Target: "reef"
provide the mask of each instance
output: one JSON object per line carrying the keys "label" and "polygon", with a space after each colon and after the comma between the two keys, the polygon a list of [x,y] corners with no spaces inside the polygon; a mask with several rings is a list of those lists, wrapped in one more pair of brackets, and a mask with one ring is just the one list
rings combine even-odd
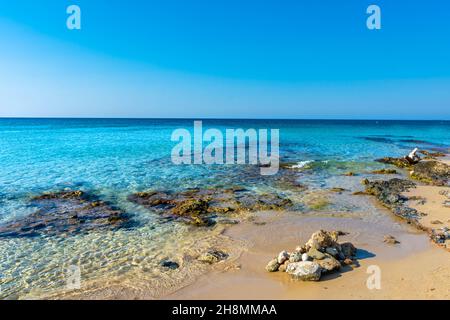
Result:
{"label": "reef", "polygon": [[122,211],[95,197],[82,191],[77,190],[75,191],[65,191],[53,193],[48,193],[32,198],[30,204],[38,208],[36,211],[29,215],[0,225],[0,238],[11,237],[61,236],[65,236],[93,231],[106,230],[111,230],[130,226],[131,221],[129,216]]}
{"label": "reef", "polygon": [[206,189],[196,188],[184,190],[179,192],[169,191],[157,191],[139,192],[131,195],[127,198],[132,202],[140,205],[164,216],[193,225],[200,226],[207,226],[215,223],[215,219],[218,215],[231,214],[237,214],[243,212],[249,212],[273,210],[282,210],[289,208],[293,205],[292,201],[288,198],[272,193],[258,193],[240,186],[231,188],[212,188]]}

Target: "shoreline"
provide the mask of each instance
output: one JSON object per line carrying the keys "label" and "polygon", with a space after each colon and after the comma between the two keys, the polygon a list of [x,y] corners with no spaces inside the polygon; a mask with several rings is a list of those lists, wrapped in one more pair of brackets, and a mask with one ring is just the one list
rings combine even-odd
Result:
{"label": "shoreline", "polygon": [[[403,225],[399,228],[393,228],[392,233],[401,243],[397,245],[390,245],[383,242],[383,236],[378,230],[370,231],[371,223],[339,218],[298,217],[293,213],[285,213],[274,220],[269,217],[270,223],[256,227],[247,222],[229,229],[226,234],[232,238],[240,240],[245,234],[245,240],[254,243],[234,262],[235,268],[223,268],[223,270],[213,270],[199,277],[195,283],[181,288],[163,297],[163,299],[185,299],[189,300],[204,299],[208,300],[218,299],[222,300],[237,299],[383,299],[398,298],[421,299],[433,298],[450,299],[450,257],[446,251],[432,244],[425,233],[415,230],[413,226]],[[358,249],[357,255],[359,267],[345,267],[339,272],[323,276],[319,282],[305,282],[292,280],[283,272],[269,273],[263,269],[268,260],[285,248],[295,247],[308,237],[310,230],[335,227],[340,230],[346,226],[350,234],[342,238],[343,241],[351,241]],[[367,267],[371,265],[379,266],[382,274],[382,290],[369,290],[366,285],[368,276]],[[284,229],[287,235],[294,229],[299,231],[297,235],[283,238],[273,241],[278,229]],[[259,218],[264,222],[267,218],[267,213],[259,213]],[[392,219],[393,226],[399,223]],[[301,226],[307,224],[301,232]],[[418,277],[423,280],[418,283]],[[258,228],[252,232],[249,230]]]}
{"label": "shoreline", "polygon": [[[450,299],[450,257],[447,251],[431,242],[427,233],[394,214],[374,197],[364,196],[373,206],[374,212],[339,212],[328,210],[302,213],[285,210],[275,211],[261,211],[242,215],[237,225],[223,225],[209,231],[216,235],[202,244],[230,253],[228,258],[209,265],[183,266],[178,270],[163,275],[170,285],[161,288],[152,282],[145,283],[142,278],[133,278],[133,273],[122,278],[93,281],[80,290],[51,294],[39,298],[58,299],[244,299],[383,299],[398,298],[421,299],[433,298]],[[299,246],[306,241],[313,232],[320,230],[339,230],[347,233],[340,241],[351,241],[357,249],[358,266],[343,266],[339,272],[325,275],[319,282],[301,282],[291,280],[289,276],[282,272],[268,273],[264,268],[267,262],[282,250]],[[427,213],[424,220],[428,224],[438,216],[443,221],[442,202],[446,196],[439,191],[450,189],[448,186],[431,186],[418,182],[416,187],[402,194],[415,200],[406,202],[408,206]],[[367,267],[377,265],[382,271],[382,290],[369,290],[366,285],[368,276]],[[398,244],[384,243],[384,237],[389,235],[398,240]],[[181,281],[171,283],[171,277],[184,275]],[[187,265],[197,259],[195,254],[186,258]],[[443,225],[447,226],[450,221],[450,208],[446,208],[449,214]],[[386,175],[380,175],[380,180],[389,179]]]}

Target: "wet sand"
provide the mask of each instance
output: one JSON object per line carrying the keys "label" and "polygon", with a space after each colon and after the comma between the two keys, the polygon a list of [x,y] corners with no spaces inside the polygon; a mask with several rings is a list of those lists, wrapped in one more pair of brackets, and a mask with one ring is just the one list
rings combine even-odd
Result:
{"label": "wet sand", "polygon": [[[268,222],[263,225],[256,225],[252,222],[245,222],[228,230],[227,234],[232,238],[251,244],[234,264],[235,268],[229,266],[220,271],[216,270],[201,277],[194,283],[164,297],[168,299],[396,299],[450,299],[450,255],[445,251],[431,244],[426,234],[420,232],[388,216],[377,223],[355,219],[337,218],[300,217],[294,213],[288,213],[276,216],[262,213],[258,215],[258,222]],[[280,272],[269,273],[264,270],[265,264],[282,250],[292,250],[309,238],[310,234],[318,229],[339,230],[350,232],[348,236],[340,237],[340,241],[351,241],[358,249],[359,268],[346,267],[339,273],[323,276],[320,282],[301,282],[291,280],[288,274]],[[366,282],[369,276],[366,268],[371,265],[378,265],[381,271],[381,289],[368,289]],[[397,245],[389,245],[383,242],[383,234],[388,231],[401,242]]]}

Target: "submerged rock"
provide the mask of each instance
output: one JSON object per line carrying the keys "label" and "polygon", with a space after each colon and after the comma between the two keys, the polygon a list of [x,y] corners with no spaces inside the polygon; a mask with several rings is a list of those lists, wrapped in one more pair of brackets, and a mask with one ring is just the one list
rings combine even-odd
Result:
{"label": "submerged rock", "polygon": [[289,264],[286,270],[287,273],[290,274],[293,279],[305,281],[319,281],[321,276],[322,269],[318,263],[309,261],[303,261],[301,262],[297,262]]}
{"label": "submerged rock", "polygon": [[159,265],[164,268],[172,270],[174,270],[179,268],[179,264],[176,262],[166,259],[165,259],[161,261]]}
{"label": "submerged rock", "polygon": [[393,169],[381,169],[379,170],[375,170],[370,173],[375,174],[386,174],[384,175],[392,174],[396,174],[398,173],[397,170]]}
{"label": "submerged rock", "polygon": [[383,158],[374,160],[381,163],[390,164],[394,165],[400,168],[411,168],[411,164],[407,159],[403,158],[385,157]]}
{"label": "submerged rock", "polygon": [[224,260],[228,258],[228,254],[222,251],[216,250],[209,250],[209,251],[201,255],[198,259],[199,261],[211,264],[216,263],[222,260]]}
{"label": "submerged rock", "polygon": [[129,216],[122,211],[113,207],[107,203],[99,200],[93,195],[87,194],[81,191],[64,191],[55,193],[48,193],[35,197],[31,200],[31,204],[39,209],[35,212],[25,217],[5,223],[0,226],[0,237],[31,237],[44,235],[48,236],[69,235],[102,230],[111,230],[130,226],[131,222]]}
{"label": "submerged rock", "polygon": [[184,190],[180,192],[160,191],[141,192],[130,195],[128,199],[132,202],[136,203],[163,215],[172,217],[178,220],[191,224],[199,226],[207,226],[214,223],[212,218],[219,214],[221,215],[233,213],[237,214],[241,212],[251,212],[267,210],[283,210],[292,206],[292,201],[277,194],[265,193],[257,193],[242,187],[201,189],[197,188]]}

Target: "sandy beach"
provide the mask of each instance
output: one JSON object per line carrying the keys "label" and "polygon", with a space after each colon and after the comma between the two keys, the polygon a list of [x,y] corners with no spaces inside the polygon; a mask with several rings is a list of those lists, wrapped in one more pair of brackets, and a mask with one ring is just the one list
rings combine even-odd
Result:
{"label": "sandy beach", "polygon": [[[394,235],[400,241],[400,245],[390,245],[383,243],[383,235],[368,224],[361,224],[352,220],[305,218],[299,218],[292,214],[284,214],[275,218],[262,214],[261,220],[271,220],[268,224],[256,227],[251,223],[245,223],[229,230],[229,236],[239,239],[245,234],[245,240],[253,244],[235,263],[236,268],[223,268],[228,270],[214,271],[203,276],[194,284],[181,289],[165,297],[169,299],[397,299],[450,299],[450,257],[448,253],[430,243],[427,236],[408,227],[395,231]],[[262,268],[269,259],[285,248],[293,248],[306,238],[307,232],[319,228],[345,228],[351,233],[342,239],[350,240],[359,248],[360,266],[355,268],[346,267],[339,273],[326,276],[319,282],[306,282],[292,281],[285,272],[269,273]],[[370,265],[378,265],[382,271],[381,289],[368,290],[366,283],[368,278],[367,269]],[[279,234],[282,229],[282,235],[296,235],[286,237]]]}

